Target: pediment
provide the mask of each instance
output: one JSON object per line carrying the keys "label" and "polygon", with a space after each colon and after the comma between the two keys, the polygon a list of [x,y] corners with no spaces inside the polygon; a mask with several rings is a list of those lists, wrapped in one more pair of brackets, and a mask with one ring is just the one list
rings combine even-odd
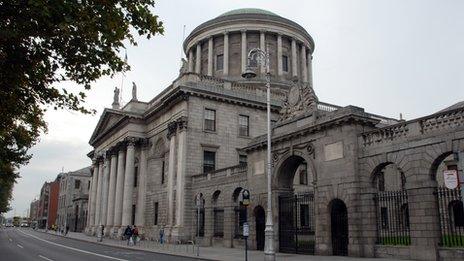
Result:
{"label": "pediment", "polygon": [[89,142],[91,145],[95,139],[109,130],[125,117],[125,115],[121,113],[114,110],[105,109],[100,118],[96,126]]}

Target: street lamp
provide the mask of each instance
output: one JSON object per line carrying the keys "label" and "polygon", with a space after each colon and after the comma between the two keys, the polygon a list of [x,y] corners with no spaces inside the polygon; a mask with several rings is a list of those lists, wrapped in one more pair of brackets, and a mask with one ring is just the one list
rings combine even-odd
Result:
{"label": "street lamp", "polygon": [[252,68],[251,69],[250,62],[255,59],[257,63],[265,67],[265,71],[267,94],[267,212],[265,234],[265,245],[264,250],[265,256],[265,260],[275,260],[274,237],[272,206],[271,177],[271,172],[272,168],[271,164],[271,122],[270,99],[270,76],[269,53],[267,50],[265,51],[259,48],[254,48],[249,51],[248,56],[248,61],[247,66],[245,72],[242,73],[242,77],[249,79],[256,77],[256,74]]}

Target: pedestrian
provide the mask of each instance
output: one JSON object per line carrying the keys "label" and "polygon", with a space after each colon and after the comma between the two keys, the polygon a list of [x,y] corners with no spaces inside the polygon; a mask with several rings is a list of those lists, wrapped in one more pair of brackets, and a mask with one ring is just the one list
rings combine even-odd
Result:
{"label": "pedestrian", "polygon": [[129,245],[130,240],[132,236],[132,230],[130,226],[128,225],[125,230],[124,235],[127,241],[127,245]]}
{"label": "pedestrian", "polygon": [[134,228],[132,232],[132,236],[134,244],[135,246],[138,239],[139,232],[137,226],[134,226]]}
{"label": "pedestrian", "polygon": [[164,240],[164,228],[162,225],[159,231],[159,238],[160,244],[163,244]]}
{"label": "pedestrian", "polygon": [[65,235],[66,237],[69,231],[69,225],[66,225],[65,231]]}

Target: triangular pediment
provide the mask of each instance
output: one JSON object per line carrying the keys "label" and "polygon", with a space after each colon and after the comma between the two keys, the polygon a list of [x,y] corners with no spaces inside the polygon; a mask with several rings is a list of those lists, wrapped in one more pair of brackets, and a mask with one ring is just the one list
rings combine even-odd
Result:
{"label": "triangular pediment", "polygon": [[105,109],[100,118],[98,122],[90,139],[89,143],[92,144],[95,140],[96,138],[105,133],[113,127],[125,117],[125,115],[121,112],[115,110]]}

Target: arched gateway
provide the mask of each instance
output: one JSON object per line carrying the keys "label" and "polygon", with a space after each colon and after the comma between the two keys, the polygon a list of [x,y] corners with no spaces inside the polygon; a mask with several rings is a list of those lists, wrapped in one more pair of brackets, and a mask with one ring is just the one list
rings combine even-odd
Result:
{"label": "arched gateway", "polygon": [[332,249],[333,255],[339,255],[344,256],[348,255],[348,220],[347,209],[345,204],[342,200],[338,199],[333,199],[329,205],[330,209],[331,227]]}
{"label": "arched gateway", "polygon": [[277,168],[275,181],[276,185],[275,191],[278,195],[279,221],[279,248],[281,252],[309,254],[314,254],[315,236],[314,208],[313,177],[313,171],[308,170],[308,161],[303,157],[306,155],[299,155],[297,153],[286,157]]}

